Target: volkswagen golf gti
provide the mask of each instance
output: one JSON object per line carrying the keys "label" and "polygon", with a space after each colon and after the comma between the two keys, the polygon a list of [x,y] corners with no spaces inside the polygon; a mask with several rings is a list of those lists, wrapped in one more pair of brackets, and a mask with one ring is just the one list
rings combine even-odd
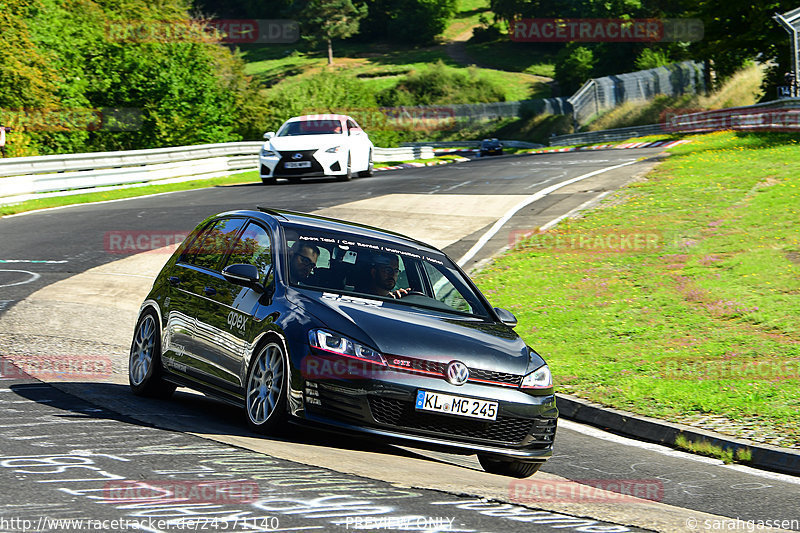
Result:
{"label": "volkswagen golf gti", "polygon": [[515,333],[516,317],[505,309],[493,308],[464,272],[440,250],[402,235],[363,225],[290,211],[263,208],[228,212],[209,217],[194,229],[168,260],[141,307],[130,352],[129,381],[134,394],[166,397],[181,385],[244,408],[250,428],[268,434],[298,423],[341,432],[351,432],[393,443],[476,455],[487,472],[517,477],[532,476],[552,453],[558,415],[550,370],[544,360]]}

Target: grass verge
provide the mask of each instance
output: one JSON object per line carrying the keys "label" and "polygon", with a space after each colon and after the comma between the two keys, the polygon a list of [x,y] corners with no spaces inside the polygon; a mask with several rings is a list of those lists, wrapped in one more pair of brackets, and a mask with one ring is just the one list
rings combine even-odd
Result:
{"label": "grass verge", "polygon": [[691,143],[670,149],[673,155],[646,178],[617,192],[583,218],[563,223],[550,232],[530,236],[475,277],[493,303],[511,309],[519,318],[518,333],[548,358],[558,390],[633,412],[706,427],[712,422],[727,432],[783,446],[800,446],[800,243],[796,222],[800,213],[800,152],[796,136],[785,134],[740,134],[724,132],[694,137]]}

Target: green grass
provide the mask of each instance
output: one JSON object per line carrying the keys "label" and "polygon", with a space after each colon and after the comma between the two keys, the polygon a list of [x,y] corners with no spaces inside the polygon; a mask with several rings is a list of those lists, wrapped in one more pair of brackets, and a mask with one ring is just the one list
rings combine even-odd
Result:
{"label": "green grass", "polygon": [[725,448],[713,444],[707,440],[693,441],[681,434],[677,436],[675,444],[678,448],[697,454],[716,458],[721,460],[726,464],[730,464],[734,462],[745,463],[752,461],[752,453],[750,449],[745,447]]}
{"label": "green grass", "polygon": [[480,64],[506,71],[519,72],[553,79],[555,72],[555,54],[539,48],[534,44],[513,42],[507,39],[498,41],[483,43],[468,42],[466,48],[468,55]]}
{"label": "green grass", "polygon": [[491,20],[493,15],[490,9],[490,4],[489,0],[458,0],[457,12],[454,18],[442,35],[442,38],[447,41],[455,39],[456,37],[480,24],[479,18],[483,14],[487,19]]}
{"label": "green grass", "polygon": [[[524,241],[477,276],[477,281],[494,304],[511,309],[519,318],[518,332],[549,360],[558,390],[622,409],[671,420],[685,421],[708,414],[775,429],[785,445],[800,445],[800,239],[797,229],[800,201],[800,151],[796,137],[788,134],[738,134],[725,132],[694,137],[691,143],[670,149],[673,154],[645,179],[624,188],[582,219],[561,224],[550,232]],[[599,246],[603,238],[627,236],[628,249],[620,251]],[[642,240],[633,252],[634,235]],[[658,245],[648,249],[647,241]]]}

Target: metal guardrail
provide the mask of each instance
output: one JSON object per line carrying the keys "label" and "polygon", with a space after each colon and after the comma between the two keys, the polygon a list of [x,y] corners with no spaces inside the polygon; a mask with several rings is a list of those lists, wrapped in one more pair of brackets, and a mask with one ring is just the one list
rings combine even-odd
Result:
{"label": "metal guardrail", "polygon": [[373,153],[373,162],[379,162],[401,161],[413,159],[429,159],[435,157],[432,145],[429,143],[420,143],[419,145],[405,146],[398,148],[385,148],[375,147]]}
{"label": "metal guardrail", "polygon": [[654,124],[652,125],[638,126],[589,132],[555,136],[550,139],[550,146],[559,146],[619,141],[642,136],[662,134],[666,132],[665,128],[663,124]]}
{"label": "metal guardrail", "polygon": [[[200,145],[146,150],[121,151],[11,158],[0,160],[0,204],[15,203],[31,199],[88,192],[99,187],[133,186],[154,183],[167,183],[217,177],[258,168],[258,153],[264,142],[256,141]],[[431,146],[396,148],[375,148],[373,157],[376,162],[431,158],[436,157]]]}
{"label": "metal guardrail", "polygon": [[25,157],[0,160],[0,203],[10,203],[23,201],[36,197],[60,195],[62,191],[155,182],[180,181],[221,176],[257,168],[260,142],[242,142],[165,148],[159,149]]}
{"label": "metal guardrail", "polygon": [[[481,141],[479,140],[473,140],[471,141],[449,141],[435,142],[417,143],[411,142],[405,143],[401,143],[401,146],[428,146],[436,148],[479,148]],[[501,140],[499,141],[505,146],[513,148],[540,148],[545,145],[540,144],[514,140]]]}
{"label": "metal guardrail", "polygon": [[557,146],[617,141],[649,135],[687,133],[701,133],[725,130],[748,131],[784,131],[791,132],[800,131],[800,98],[777,100],[754,105],[699,112],[671,117],[666,123],[564,135],[551,138],[550,145]]}
{"label": "metal guardrail", "polygon": [[724,130],[751,131],[800,131],[800,98],[777,100],[751,106],[747,106],[700,112],[672,117],[665,125],[665,130],[671,132],[697,133]]}

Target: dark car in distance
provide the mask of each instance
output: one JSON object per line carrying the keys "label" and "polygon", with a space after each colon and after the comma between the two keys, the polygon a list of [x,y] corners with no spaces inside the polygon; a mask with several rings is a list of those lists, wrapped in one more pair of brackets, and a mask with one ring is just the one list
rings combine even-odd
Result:
{"label": "dark car in distance", "polygon": [[495,138],[490,139],[483,139],[481,142],[479,152],[480,156],[497,155],[503,155],[503,144],[499,140]]}
{"label": "dark car in distance", "polygon": [[518,477],[532,476],[552,453],[558,415],[550,371],[544,360],[515,333],[516,317],[509,311],[492,307],[463,271],[438,249],[398,234],[366,226],[295,212],[262,208],[228,212],[209,217],[193,230],[162,268],[140,310],[129,358],[129,383],[135,394],[167,397],[179,386],[186,386],[245,409],[249,426],[260,433],[274,432],[293,422],[341,432],[355,432],[388,442],[476,455],[487,472]]}

